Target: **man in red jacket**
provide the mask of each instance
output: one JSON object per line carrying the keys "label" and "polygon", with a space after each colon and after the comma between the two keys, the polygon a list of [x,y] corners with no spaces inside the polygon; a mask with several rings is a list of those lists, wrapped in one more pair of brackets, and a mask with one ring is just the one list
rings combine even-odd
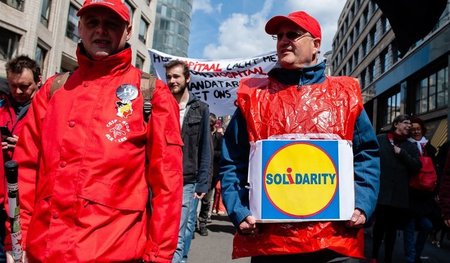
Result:
{"label": "man in red jacket", "polygon": [[[31,103],[31,100],[41,85],[41,73],[40,68],[35,61],[25,55],[20,55],[10,60],[6,65],[7,85],[0,87],[0,127],[2,150],[3,154],[1,156],[2,159],[1,164],[11,159],[14,150],[18,139],[18,134],[20,133],[24,118]],[[3,173],[3,169],[1,169],[0,179],[0,241],[0,262],[5,262],[5,255],[3,251],[3,244],[5,229],[5,221],[7,217],[4,207],[4,203],[6,196],[5,192],[6,188],[5,184],[6,180]]]}
{"label": "man in red jacket", "polygon": [[[142,71],[131,65],[132,51],[127,42],[131,34],[131,22],[128,8],[121,0],[86,0],[77,14],[81,18],[78,27],[81,40],[77,50],[78,67],[63,85],[52,94],[51,89],[54,77],[49,79],[37,93],[29,110],[14,156],[19,164],[19,192],[21,205],[22,244],[29,262],[151,262],[171,262],[177,243],[182,193],[182,144],[177,104],[166,85],[161,80],[156,80],[152,101],[152,114],[145,124],[143,109],[143,96],[140,91]],[[149,200],[149,188],[152,194]]]}

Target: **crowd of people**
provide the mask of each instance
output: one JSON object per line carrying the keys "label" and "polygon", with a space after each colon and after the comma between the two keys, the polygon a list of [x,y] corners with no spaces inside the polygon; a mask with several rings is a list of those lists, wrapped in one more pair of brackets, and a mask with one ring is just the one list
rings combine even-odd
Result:
{"label": "crowd of people", "polygon": [[[377,136],[364,109],[359,82],[350,76],[331,77],[325,75],[325,62],[318,62],[322,38],[320,23],[303,10],[273,17],[266,23],[265,31],[276,40],[278,63],[265,78],[242,79],[237,93],[236,110],[226,128],[206,104],[189,91],[190,72],[187,64],[180,60],[173,60],[165,64],[166,82],[152,78],[145,80],[142,72],[131,64],[131,48],[128,42],[132,32],[129,10],[121,0],[86,0],[77,14],[80,18],[78,29],[81,40],[77,48],[78,68],[61,81],[60,73],[43,82],[39,66],[27,56],[21,54],[6,64],[8,88],[0,91],[0,119],[3,162],[13,159],[18,162],[23,258],[27,262],[187,262],[191,243],[196,231],[201,236],[207,236],[212,214],[229,217],[236,229],[232,258],[251,257],[251,263],[277,262],[354,262],[365,257],[378,262],[381,246],[384,242],[384,262],[391,262],[398,230],[403,232],[405,261],[409,263],[419,262],[426,240],[442,227],[450,227],[450,156],[447,143],[436,149],[426,137],[427,129],[422,119],[403,114],[394,119],[390,130]],[[285,134],[301,134],[309,138],[345,140],[352,143],[354,175],[350,175],[354,186],[354,209],[348,221],[326,221],[259,223],[250,208],[249,191],[249,168],[255,143]],[[4,178],[0,183],[0,245],[0,262],[16,262],[11,253],[12,245],[8,232],[6,182]],[[437,175],[436,184],[431,191],[413,187],[410,182],[423,168],[422,157],[431,157]],[[373,226],[373,247],[370,255],[364,254],[364,227]],[[146,103],[151,103],[151,112],[145,110]],[[148,81],[148,89],[144,90],[144,81]]]}

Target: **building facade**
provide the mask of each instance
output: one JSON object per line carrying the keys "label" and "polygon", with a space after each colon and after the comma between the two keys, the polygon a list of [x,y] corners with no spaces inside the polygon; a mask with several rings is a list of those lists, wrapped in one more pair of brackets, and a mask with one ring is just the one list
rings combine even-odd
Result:
{"label": "building facade", "polygon": [[332,75],[349,75],[359,79],[362,90],[364,105],[377,133],[384,131],[390,127],[393,120],[398,114],[407,114],[419,116],[425,121],[428,129],[427,137],[431,139],[431,143],[437,147],[441,145],[449,138],[448,124],[449,120],[449,93],[450,27],[450,6],[449,2],[437,25],[426,37],[419,41],[401,58],[395,40],[395,36],[388,21],[374,1],[348,0],[345,5],[338,22],[338,29],[333,41],[333,51],[330,63]]}
{"label": "building facade", "polygon": [[[83,0],[58,1],[53,0],[0,0],[0,78],[5,78],[6,74],[5,69],[6,62],[17,55],[25,54],[38,62],[42,69],[44,80],[58,72],[73,70],[77,65],[75,53],[79,37],[77,27],[79,18],[75,15],[83,4]],[[132,20],[133,31],[130,41],[133,51],[133,58],[132,63],[144,71],[149,72],[150,68],[150,61],[148,51],[153,41],[154,20],[156,12],[156,0],[124,0],[129,8]]]}
{"label": "building facade", "polygon": [[154,33],[153,48],[159,51],[176,56],[187,57],[189,43],[190,29],[192,10],[192,4],[193,0],[158,0],[157,7],[155,25]]}

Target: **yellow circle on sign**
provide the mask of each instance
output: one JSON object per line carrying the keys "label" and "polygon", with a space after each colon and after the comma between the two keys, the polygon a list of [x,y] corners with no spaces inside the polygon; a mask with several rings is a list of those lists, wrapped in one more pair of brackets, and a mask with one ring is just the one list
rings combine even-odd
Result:
{"label": "yellow circle on sign", "polygon": [[264,184],[267,195],[272,204],[284,213],[294,216],[310,216],[315,214],[326,208],[333,198],[336,192],[337,186],[337,173],[333,162],[326,152],[314,145],[302,142],[291,144],[280,149],[276,152],[268,162],[265,172]]}

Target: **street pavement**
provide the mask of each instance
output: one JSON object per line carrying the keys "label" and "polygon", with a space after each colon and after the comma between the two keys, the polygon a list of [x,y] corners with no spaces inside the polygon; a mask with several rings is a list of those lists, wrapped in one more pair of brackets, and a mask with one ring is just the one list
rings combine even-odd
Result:
{"label": "street pavement", "polygon": [[[250,263],[250,258],[245,258],[233,260],[231,258],[233,236],[235,231],[234,227],[229,221],[227,216],[212,216],[212,222],[208,224],[209,233],[208,236],[201,236],[197,233],[195,233],[195,237],[192,241],[188,262],[191,263]],[[422,263],[450,263],[450,238],[445,238],[443,243],[440,248],[433,245],[428,240],[422,255]],[[393,263],[401,263],[405,262],[403,258],[403,244],[401,232],[399,230],[394,252]],[[370,255],[371,240],[370,229],[366,229],[366,240],[365,244],[366,250],[366,255]],[[383,248],[381,249],[379,259],[383,259]],[[360,263],[369,262],[368,260],[361,260]]]}

